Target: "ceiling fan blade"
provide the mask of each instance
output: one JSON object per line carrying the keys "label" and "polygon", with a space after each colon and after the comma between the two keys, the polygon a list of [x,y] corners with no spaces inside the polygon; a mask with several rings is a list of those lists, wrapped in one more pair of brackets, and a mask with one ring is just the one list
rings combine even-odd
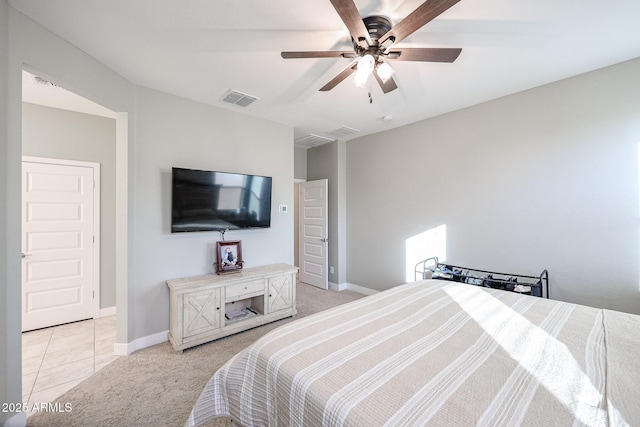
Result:
{"label": "ceiling fan blade", "polygon": [[461,0],[426,0],[426,1],[380,38],[378,43],[382,46],[389,46],[389,41],[394,44],[399,42],[413,33],[460,1]]}
{"label": "ceiling fan blade", "polygon": [[358,61],[354,61],[329,82],[318,90],[323,91],[329,91],[356,71]]}
{"label": "ceiling fan blade", "polygon": [[348,29],[353,39],[357,44],[365,49],[373,44],[367,29],[353,0],[330,0],[332,4]]}
{"label": "ceiling fan blade", "polygon": [[403,48],[401,49],[394,49],[389,52],[387,59],[401,61],[413,61],[436,62],[445,62],[450,63],[455,61],[463,50],[459,48]]}
{"label": "ceiling fan blade", "polygon": [[382,81],[382,80],[374,71],[373,74],[374,75],[382,90],[385,94],[394,90],[398,88],[398,87],[392,76],[388,79],[386,83]]}
{"label": "ceiling fan blade", "polygon": [[281,52],[282,58],[287,59],[312,58],[331,58],[336,57],[353,58],[356,56],[354,51],[291,51],[287,52]]}

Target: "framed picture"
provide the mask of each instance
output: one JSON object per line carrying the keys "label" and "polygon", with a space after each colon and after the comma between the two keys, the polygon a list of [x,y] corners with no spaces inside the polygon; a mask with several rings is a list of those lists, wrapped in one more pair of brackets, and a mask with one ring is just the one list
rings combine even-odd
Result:
{"label": "framed picture", "polygon": [[219,241],[217,244],[217,274],[223,274],[237,272],[241,272],[243,264],[242,255],[241,241]]}

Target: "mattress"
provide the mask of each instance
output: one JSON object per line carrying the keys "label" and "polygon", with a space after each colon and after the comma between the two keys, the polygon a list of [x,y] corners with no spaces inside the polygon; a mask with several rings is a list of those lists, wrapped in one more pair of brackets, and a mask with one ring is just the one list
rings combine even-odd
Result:
{"label": "mattress", "polygon": [[185,425],[195,427],[218,417],[230,417],[235,424],[242,426],[406,426],[422,425],[445,426],[572,426],[640,425],[640,316],[446,281],[426,280],[403,285],[287,324],[265,335],[226,363],[207,383]]}

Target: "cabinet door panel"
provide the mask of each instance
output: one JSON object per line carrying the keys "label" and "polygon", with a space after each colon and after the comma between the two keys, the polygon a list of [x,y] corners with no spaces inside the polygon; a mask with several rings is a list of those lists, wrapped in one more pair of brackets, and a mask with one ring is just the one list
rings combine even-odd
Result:
{"label": "cabinet door panel", "polygon": [[189,293],[184,295],[184,312],[183,337],[187,337],[220,328],[220,289],[214,289],[205,291]]}
{"label": "cabinet door panel", "polygon": [[281,277],[269,278],[269,291],[268,304],[270,313],[281,310],[290,308],[293,306],[294,290],[293,275],[286,275]]}

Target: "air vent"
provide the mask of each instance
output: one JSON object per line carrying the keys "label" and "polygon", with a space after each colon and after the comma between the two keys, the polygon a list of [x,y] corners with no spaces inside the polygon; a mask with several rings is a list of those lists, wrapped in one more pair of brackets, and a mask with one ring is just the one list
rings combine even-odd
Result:
{"label": "air vent", "polygon": [[338,138],[341,137],[347,136],[360,132],[357,130],[349,127],[343,126],[341,127],[328,132],[327,133]]}
{"label": "air vent", "polygon": [[242,107],[246,107],[251,104],[255,101],[259,99],[259,98],[240,92],[233,90],[229,90],[225,95],[222,101],[229,103],[237,105]]}
{"label": "air vent", "polygon": [[334,141],[334,139],[332,139],[313,134],[309,134],[309,135],[296,139],[294,142],[295,145],[301,148],[307,148],[305,149],[316,147]]}
{"label": "air vent", "polygon": [[32,78],[33,81],[37,84],[44,86],[57,88],[59,86],[49,81],[38,76],[33,75]]}

